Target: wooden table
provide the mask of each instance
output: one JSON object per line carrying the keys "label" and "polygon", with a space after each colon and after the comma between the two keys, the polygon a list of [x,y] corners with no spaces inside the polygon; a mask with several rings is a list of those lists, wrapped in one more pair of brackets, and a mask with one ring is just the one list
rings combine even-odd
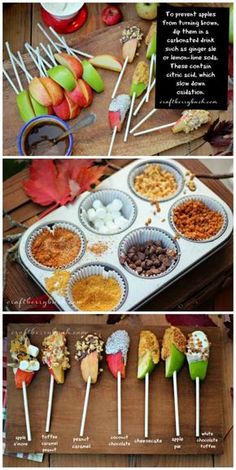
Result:
{"label": "wooden table", "polygon": [[[232,310],[232,256],[233,242],[232,237],[218,253],[217,257],[213,255],[179,280],[175,282],[171,288],[161,293],[143,306],[139,311],[166,311],[177,310],[228,311]],[[28,226],[35,222],[44,209],[30,200],[22,189],[22,180],[26,178],[28,174],[27,168],[4,182],[4,189],[3,208],[14,219]],[[29,309],[25,303],[18,303],[22,300],[42,294],[39,287],[25,273],[19,264],[7,262],[7,279],[5,293],[5,300],[7,309],[21,311]],[[232,193],[218,180],[204,180],[207,185],[214,191],[232,208]],[[194,173],[210,173],[199,160],[185,158],[184,165]],[[4,221],[4,235],[15,233],[21,229],[11,228],[9,221],[5,216]],[[129,163],[128,159],[111,161],[121,167]],[[115,171],[109,168],[109,172]]]}
{"label": "wooden table", "polygon": [[[37,27],[37,22],[41,21],[41,16],[39,3],[21,3],[19,4],[9,3],[4,5],[3,26],[3,34],[4,42],[8,41],[13,51],[23,51],[25,42],[28,42],[36,47],[42,39],[42,34]],[[82,39],[91,32],[95,31],[104,27],[101,17],[101,12],[104,7],[104,3],[89,3],[89,15],[86,24],[78,32],[65,36],[69,43],[74,39],[78,42],[78,38]],[[202,138],[198,138],[193,141],[182,144],[175,147],[170,150],[160,152],[159,155],[177,156],[180,155],[193,155],[197,156],[206,155],[212,155],[212,147],[207,143],[202,145]],[[137,15],[135,9],[134,4],[130,3],[125,3],[121,6],[123,14],[124,20],[129,21],[137,21]],[[227,111],[220,112],[219,116],[223,119],[232,119],[232,106],[230,105]],[[4,120],[5,134],[11,123]],[[8,56],[5,47],[3,53],[3,58],[7,60]],[[6,144],[6,150],[5,155],[11,155]],[[211,6],[221,6],[221,3],[212,3]],[[223,4],[225,7],[229,4]],[[184,4],[179,3],[180,6]]]}
{"label": "wooden table", "polygon": [[[223,325],[223,316],[216,315],[211,315],[212,320],[222,329],[223,341],[223,397],[224,419],[224,453],[221,455],[205,455],[167,456],[127,455],[67,455],[45,455],[43,463],[41,464],[5,456],[4,458],[4,467],[90,467],[94,468],[99,467],[229,467],[233,465],[233,405],[230,390],[233,384],[233,346],[232,342],[227,335],[226,330]],[[143,315],[131,314],[121,321],[119,326],[131,325],[141,327],[142,324],[157,325],[167,325],[166,316],[161,314]],[[73,323],[104,324],[107,319],[107,315],[74,315],[63,314],[61,315],[56,315],[52,321],[53,324],[64,323]]]}

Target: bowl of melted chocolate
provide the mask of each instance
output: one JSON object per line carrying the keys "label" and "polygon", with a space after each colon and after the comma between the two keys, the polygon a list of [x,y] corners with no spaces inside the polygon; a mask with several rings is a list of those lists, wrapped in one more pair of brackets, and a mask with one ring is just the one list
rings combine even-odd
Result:
{"label": "bowl of melted chocolate", "polygon": [[62,139],[55,143],[52,142],[70,129],[67,123],[58,117],[46,115],[37,117],[31,120],[22,128],[18,137],[18,148],[20,156],[68,156],[72,154],[74,140],[72,134],[66,136]]}

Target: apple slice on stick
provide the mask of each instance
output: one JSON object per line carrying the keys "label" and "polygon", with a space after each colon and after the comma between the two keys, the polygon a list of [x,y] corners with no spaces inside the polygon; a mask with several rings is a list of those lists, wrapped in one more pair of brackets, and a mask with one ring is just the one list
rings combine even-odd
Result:
{"label": "apple slice on stick", "polygon": [[147,49],[146,58],[151,60],[150,64],[149,75],[149,79],[146,97],[146,102],[150,101],[149,100],[149,96],[152,78],[154,69],[154,65],[156,57],[156,45],[157,37],[156,39],[157,33],[157,23],[153,22],[145,39],[145,43],[147,44]]}
{"label": "apple slice on stick", "polygon": [[42,343],[42,362],[47,365],[49,370],[50,376],[50,382],[48,399],[47,414],[45,432],[50,432],[52,409],[53,400],[54,384],[55,381],[58,384],[63,384],[65,379],[64,371],[70,368],[69,359],[69,352],[66,345],[66,336],[64,332],[54,331],[50,336],[45,337]]}
{"label": "apple slice on stick", "polygon": [[141,96],[144,91],[146,90],[148,83],[148,67],[146,63],[142,61],[140,61],[137,65],[133,75],[132,80],[130,91],[130,96],[132,96],[132,98],[126,128],[124,138],[124,142],[127,142],[130,127],[133,111],[135,101],[136,97],[137,97]]}
{"label": "apple slice on stick", "polygon": [[204,381],[207,375],[208,363],[210,352],[210,344],[208,340],[207,335],[202,331],[195,331],[188,335],[188,339],[186,349],[186,355],[189,367],[189,371],[191,379],[195,381],[196,387],[196,429],[195,431],[196,437],[200,437],[200,381]]}
{"label": "apple slice on stick", "polygon": [[99,366],[100,362],[102,359],[102,354],[104,345],[104,341],[102,340],[101,336],[95,333],[89,333],[82,336],[76,343],[76,351],[75,360],[81,361],[80,364],[82,377],[86,384],[86,390],[83,407],[80,430],[80,437],[84,436],[85,427],[87,414],[88,406],[91,384],[95,384],[97,382],[99,371],[100,373]]}
{"label": "apple slice on stick", "polygon": [[177,374],[183,366],[185,359],[186,338],[179,328],[173,326],[166,329],[164,333],[162,345],[161,356],[165,363],[165,378],[173,378],[174,407],[175,413],[175,428],[176,436],[179,437],[180,435],[179,410],[178,399],[178,395]]}
{"label": "apple slice on stick", "polygon": [[160,359],[160,352],[159,343],[154,333],[148,330],[143,330],[140,334],[138,353],[138,366],[137,379],[145,379],[145,395],[144,418],[144,437],[148,439],[149,433],[149,376],[153,371],[155,367],[158,363]]}
{"label": "apple slice on stick", "polygon": [[125,118],[130,106],[131,102],[130,96],[126,94],[118,95],[118,96],[112,100],[109,106],[108,116],[110,125],[113,130],[112,137],[108,153],[108,156],[111,156],[112,152],[112,150],[116,135],[117,132],[121,132],[122,128]]}
{"label": "apple slice on stick", "polygon": [[151,84],[153,79],[153,72],[155,59],[155,55],[153,54],[151,57],[151,59],[149,71],[149,76],[147,89],[146,96],[146,104],[149,100],[149,97],[151,88]]}
{"label": "apple slice on stick", "polygon": [[109,369],[112,374],[117,380],[117,431],[118,435],[122,435],[122,419],[121,380],[125,378],[125,370],[127,362],[127,356],[129,348],[130,343],[130,339],[127,331],[123,330],[117,330],[109,336],[107,340],[105,349],[106,353],[106,359]]}

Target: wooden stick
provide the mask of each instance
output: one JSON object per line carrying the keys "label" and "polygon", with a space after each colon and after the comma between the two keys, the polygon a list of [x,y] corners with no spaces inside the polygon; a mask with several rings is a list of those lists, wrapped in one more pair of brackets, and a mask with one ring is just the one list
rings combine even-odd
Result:
{"label": "wooden stick", "polygon": [[146,95],[146,103],[148,103],[149,99],[151,84],[152,79],[153,75],[154,60],[155,56],[156,55],[152,54],[151,59],[149,71],[149,77],[147,90]]}
{"label": "wooden stick", "polygon": [[153,110],[149,112],[146,116],[133,127],[130,131],[131,134],[138,128],[150,117],[158,110],[155,107]]}
{"label": "wooden stick", "polygon": [[112,137],[109,148],[108,155],[109,156],[111,156],[112,150],[116,135],[117,131],[117,126],[115,126],[113,130]]}
{"label": "wooden stick", "polygon": [[14,71],[19,87],[20,91],[23,91],[23,87],[21,81],[16,67],[13,58],[10,48],[9,43],[7,42],[5,42],[6,47],[9,57],[10,61]]}
{"label": "wooden stick", "polygon": [[2,70],[5,77],[8,81],[10,85],[13,89],[16,94],[17,94],[18,96],[19,92],[15,85],[6,71],[5,70],[3,66],[2,69]]}
{"label": "wooden stick", "polygon": [[233,173],[228,173],[230,174],[217,174],[213,175],[201,174],[196,174],[193,176],[199,178],[204,179],[224,179],[233,178]]}
{"label": "wooden stick", "polygon": [[177,437],[181,436],[180,435],[179,415],[178,400],[178,394],[177,377],[177,373],[178,372],[174,371],[173,376],[173,383],[174,399],[175,417],[176,436]]}
{"label": "wooden stick", "polygon": [[145,407],[144,426],[144,437],[147,438],[148,438],[149,432],[149,373],[146,373],[145,378]]}
{"label": "wooden stick", "polygon": [[40,23],[37,23],[37,25],[44,35],[50,42],[56,50],[59,54],[60,53],[60,49],[59,48],[49,35],[45,29],[44,29]]}
{"label": "wooden stick", "polygon": [[27,436],[27,440],[30,441],[32,440],[30,422],[28,405],[27,392],[25,380],[22,384],[23,398],[24,407],[25,419]]}
{"label": "wooden stick", "polygon": [[200,437],[200,380],[198,376],[196,379],[196,437]]}
{"label": "wooden stick", "polygon": [[[81,51],[77,49],[73,48],[70,47],[70,50],[76,54],[83,56],[87,58],[93,58],[93,56],[92,55]],[[55,44],[63,49],[66,49],[66,46],[65,45],[61,45],[57,43]]]}
{"label": "wooden stick", "polygon": [[174,126],[176,123],[176,121],[165,125],[164,125],[149,129],[136,133],[132,134],[135,136],[137,136],[153,132],[166,128]]}
{"label": "wooden stick", "polygon": [[134,104],[135,103],[136,93],[134,92],[132,96],[132,97],[129,113],[126,127],[124,139],[124,142],[127,142],[129,132],[132,116]]}
{"label": "wooden stick", "polygon": [[86,419],[88,404],[90,391],[91,385],[91,377],[90,375],[87,382],[86,391],[84,402],[82,417],[80,431],[80,437],[83,437],[84,435],[84,431]]}
{"label": "wooden stick", "polygon": [[121,403],[122,403],[121,396],[122,396],[121,393],[121,372],[119,371],[117,375],[117,410],[118,428],[118,435],[121,435],[122,433],[122,420]]}
{"label": "wooden stick", "polygon": [[[141,100],[136,108],[133,113],[133,116],[136,116],[143,105],[146,101],[147,91],[146,93]],[[151,91],[154,87],[156,83],[156,80],[155,77],[152,83],[150,89],[150,93]]]}
{"label": "wooden stick", "polygon": [[122,78],[124,74],[126,67],[128,63],[128,55],[125,59],[124,64],[123,62],[122,70],[121,70],[118,78],[114,89],[112,95],[112,99],[116,98],[115,97],[119,86]]}
{"label": "wooden stick", "polygon": [[54,378],[52,374],[50,374],[50,382],[49,391],[48,402],[47,415],[45,431],[46,433],[50,432],[51,413],[52,411],[53,394],[54,388]]}

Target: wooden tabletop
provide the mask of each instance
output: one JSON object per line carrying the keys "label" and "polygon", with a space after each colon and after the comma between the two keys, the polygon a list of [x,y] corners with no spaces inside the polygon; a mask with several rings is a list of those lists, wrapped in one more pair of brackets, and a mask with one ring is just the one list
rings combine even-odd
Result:
{"label": "wooden tabletop", "polygon": [[[42,39],[42,34],[37,27],[37,22],[42,21],[39,3],[9,3],[4,5],[3,24],[3,36],[4,42],[8,41],[13,52],[18,50],[23,51],[25,42],[28,42],[36,47]],[[92,32],[104,28],[104,24],[101,18],[101,12],[104,7],[104,3],[90,3],[88,6],[89,15],[86,24],[78,31],[72,34],[67,35],[66,38],[69,42],[76,39],[76,42]],[[202,138],[198,138],[193,141],[171,148],[171,156],[188,155],[193,155],[198,156],[213,155],[212,147],[207,143],[202,145]],[[121,7],[123,14],[124,21],[137,20],[137,15],[135,9],[134,4],[130,3],[124,3]],[[232,118],[232,106],[230,105],[227,111],[220,112],[220,117],[227,120]],[[166,155],[170,156],[170,149],[159,153],[159,155]],[[4,128],[6,133],[10,123],[4,120]],[[5,47],[3,53],[3,58],[7,60],[8,56]],[[212,3],[212,6],[221,6],[221,3]],[[6,149],[5,155],[10,155]],[[225,7],[229,4],[223,4]],[[180,2],[178,5],[182,5]]]}
{"label": "wooden tabletop", "polygon": [[[216,256],[212,255],[189,273],[176,282],[168,290],[156,296],[142,307],[139,311],[144,311],[199,310],[203,309],[209,311],[220,310],[229,312],[232,308],[232,255],[233,241],[232,237],[220,250]],[[3,209],[15,220],[29,226],[36,221],[44,209],[30,200],[22,188],[22,180],[26,178],[28,174],[27,168],[4,182]],[[19,264],[8,261],[7,266],[7,275],[4,296],[7,309],[21,311],[31,308],[25,304],[25,299],[43,294],[40,289],[31,278],[27,276]],[[204,180],[205,184],[217,194],[232,208],[232,193],[218,180]],[[195,159],[184,159],[184,165],[194,173],[211,173],[200,161]],[[12,228],[8,218],[4,216],[4,236],[9,235],[20,231],[20,229]],[[116,159],[111,162],[119,167],[129,164],[130,160],[122,160]],[[109,169],[108,174],[115,170]],[[5,248],[10,246],[5,244]]]}
{"label": "wooden tabletop", "polygon": [[[45,455],[43,463],[41,464],[5,456],[4,459],[4,467],[90,467],[94,468],[99,467],[201,467],[231,467],[233,463],[233,407],[231,393],[231,388],[233,384],[233,347],[232,340],[229,338],[223,325],[224,315],[216,315],[209,315],[214,322],[221,328],[223,339],[223,398],[224,420],[224,453],[221,455],[198,455],[172,456],[164,455],[160,456],[156,455],[95,455]],[[123,327],[130,326],[154,325],[156,327],[167,324],[165,315],[161,314],[143,315],[132,314],[125,317],[118,325]],[[104,324],[107,320],[107,315],[91,315],[64,314],[55,316],[51,323],[56,324],[70,323]]]}

